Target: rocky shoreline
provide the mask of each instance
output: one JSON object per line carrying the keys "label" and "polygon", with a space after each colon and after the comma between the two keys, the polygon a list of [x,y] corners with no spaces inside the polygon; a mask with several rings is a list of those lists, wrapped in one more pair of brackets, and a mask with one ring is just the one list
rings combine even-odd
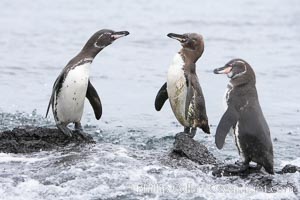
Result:
{"label": "rocky shoreline", "polygon": [[[297,187],[291,183],[276,182],[272,176],[262,171],[249,170],[242,173],[236,173],[228,172],[232,165],[225,165],[222,161],[218,161],[214,156],[204,145],[193,139],[184,133],[178,133],[175,137],[173,148],[168,157],[164,162],[164,164],[174,167],[174,162],[181,167],[191,168],[189,162],[183,162],[184,159],[192,161],[200,166],[210,166],[201,169],[207,172],[212,171],[212,175],[216,177],[228,177],[231,182],[235,182],[237,176],[241,178],[254,187],[264,188],[268,192],[275,192],[287,188],[292,188],[295,194],[298,194]],[[71,145],[80,146],[78,145],[94,144],[95,142],[91,136],[84,136],[79,134],[74,131],[74,136],[68,137],[61,133],[58,129],[29,126],[15,128],[11,130],[0,132],[0,152],[7,153],[29,153],[56,149]],[[300,172],[300,168],[293,165],[286,165],[280,170],[275,172],[278,174],[283,174]]]}
{"label": "rocky shoreline", "polygon": [[78,134],[74,131],[73,137],[68,137],[60,132],[58,129],[52,128],[48,128],[28,126],[21,127],[15,128],[11,130],[0,132],[0,152],[7,153],[29,153],[47,150],[51,150],[57,148],[66,146],[71,144],[74,145],[83,145],[89,143],[96,143],[90,135],[84,136]]}

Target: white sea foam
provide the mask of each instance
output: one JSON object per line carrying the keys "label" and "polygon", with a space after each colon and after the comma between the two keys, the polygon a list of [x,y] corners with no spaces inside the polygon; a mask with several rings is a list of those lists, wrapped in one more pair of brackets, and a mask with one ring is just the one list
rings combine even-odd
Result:
{"label": "white sea foam", "polygon": [[25,156],[21,154],[12,154],[0,153],[0,163],[11,162],[26,162],[30,163],[40,161],[45,159],[43,158],[35,158],[27,156]]}

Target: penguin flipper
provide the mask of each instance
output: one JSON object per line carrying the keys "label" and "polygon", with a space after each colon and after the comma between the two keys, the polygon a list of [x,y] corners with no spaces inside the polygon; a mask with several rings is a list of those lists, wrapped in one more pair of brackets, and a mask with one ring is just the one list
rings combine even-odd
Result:
{"label": "penguin flipper", "polygon": [[186,74],[185,75],[187,88],[187,92],[185,104],[185,119],[189,118],[188,117],[188,113],[190,105],[193,95],[193,88],[190,80]]}
{"label": "penguin flipper", "polygon": [[228,108],[222,117],[218,125],[215,137],[215,142],[218,149],[222,149],[225,142],[225,139],[231,128],[235,126],[238,120],[239,116],[238,112],[236,111],[234,107],[230,106],[232,107],[228,107]]}
{"label": "penguin flipper", "polygon": [[59,90],[61,86],[61,82],[62,82],[64,76],[63,75],[64,70],[57,78],[55,82],[54,83],[51,96],[49,102],[46,114],[45,118],[46,117],[47,117],[49,112],[50,106],[53,102],[54,101],[54,97],[55,91]]}
{"label": "penguin flipper", "polygon": [[88,82],[88,86],[86,96],[92,106],[92,108],[93,108],[96,119],[99,120],[101,118],[102,112],[102,105],[99,97],[97,93],[97,92],[89,80]]}
{"label": "penguin flipper", "polygon": [[163,106],[165,102],[168,98],[167,87],[167,83],[165,83],[160,89],[156,97],[155,102],[155,109],[158,111],[160,111]]}
{"label": "penguin flipper", "polygon": [[198,127],[202,129],[204,133],[210,134],[210,129],[206,112],[206,108],[204,96],[200,85],[199,82],[198,78],[196,74],[193,74],[195,75],[190,76],[190,82],[192,86],[192,87],[195,91],[195,106],[197,111],[196,116],[199,120],[199,122]]}
{"label": "penguin flipper", "polygon": [[52,95],[51,95],[48,105],[46,113],[45,118],[47,118],[50,107],[50,106],[52,102]]}

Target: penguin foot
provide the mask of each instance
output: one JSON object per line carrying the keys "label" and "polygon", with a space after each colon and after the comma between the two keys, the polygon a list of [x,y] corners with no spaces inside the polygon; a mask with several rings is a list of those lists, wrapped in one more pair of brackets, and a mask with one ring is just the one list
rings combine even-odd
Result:
{"label": "penguin foot", "polygon": [[195,134],[196,136],[197,128],[191,128],[191,130],[188,135],[190,136],[188,137],[194,138]]}
{"label": "penguin foot", "polygon": [[82,131],[83,131],[83,129],[80,122],[76,122],[74,123],[75,125],[75,130]]}
{"label": "penguin foot", "polygon": [[269,173],[270,174],[274,174],[274,170],[273,165],[264,165],[264,167],[265,171]]}
{"label": "penguin foot", "polygon": [[76,130],[77,135],[84,139],[89,137],[87,133],[86,133],[82,130]]}
{"label": "penguin foot", "polygon": [[195,135],[197,130],[196,126],[194,129],[194,127],[192,128],[188,127],[184,127],[184,133],[186,134],[191,138],[193,138]]}
{"label": "penguin foot", "polygon": [[242,173],[248,170],[249,168],[249,164],[243,163],[242,165],[238,165],[234,164],[226,166],[229,168],[226,170],[226,171],[230,173]]}
{"label": "penguin foot", "polygon": [[184,127],[184,133],[187,133],[187,135],[190,131],[190,127]]}
{"label": "penguin foot", "polygon": [[226,172],[231,174],[232,175],[247,175],[251,173],[259,173],[262,167],[263,166],[259,164],[253,165],[249,164],[251,163],[237,161],[237,162],[234,164],[227,165]]}
{"label": "penguin foot", "polygon": [[72,131],[65,126],[63,125],[57,125],[58,129],[67,136],[70,137],[74,136],[73,135]]}

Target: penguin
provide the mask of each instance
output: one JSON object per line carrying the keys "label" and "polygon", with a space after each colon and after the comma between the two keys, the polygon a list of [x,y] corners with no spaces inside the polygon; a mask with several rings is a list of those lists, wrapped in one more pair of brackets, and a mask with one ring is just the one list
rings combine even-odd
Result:
{"label": "penguin", "polygon": [[245,61],[241,59],[233,59],[227,63],[224,67],[218,68],[214,70],[214,74],[226,74],[230,81],[227,87],[227,92],[225,96],[227,105],[226,111],[222,117],[217,127],[215,138],[215,142],[218,149],[222,149],[228,132],[233,128],[234,132],[236,146],[242,159],[242,164],[238,170],[234,170],[232,171],[243,172],[252,167],[248,164],[252,161],[257,164],[255,168],[259,170],[263,167],[270,174],[274,174],[273,161],[273,148],[269,128],[264,116],[259,102],[258,95],[255,84],[256,84],[256,79],[255,74],[251,66]]}
{"label": "penguin", "polygon": [[47,118],[51,104],[55,121],[58,129],[66,135],[72,138],[72,131],[66,127],[70,123],[75,123],[75,130],[79,132],[80,134],[85,135],[80,122],[82,117],[85,97],[88,99],[93,108],[96,119],[99,120],[102,114],[102,107],[100,99],[94,87],[90,81],[89,76],[90,66],[93,60],[99,52],[119,38],[129,35],[129,31],[121,31],[117,32],[112,30],[104,29],[92,35],[79,53],[75,57],[71,59],[59,75],[55,81],[46,114]]}
{"label": "penguin", "polygon": [[169,68],[167,76],[167,81],[159,90],[155,100],[155,109],[159,112],[168,98],[172,109],[172,110],[179,123],[184,127],[184,132],[192,138],[196,135],[197,127],[202,129],[205,133],[210,134],[210,129],[208,123],[208,118],[206,112],[205,101],[196,71],[196,62],[201,56],[204,50],[204,43],[202,35],[195,33],[178,34],[170,33],[167,36],[180,42],[182,47],[180,51],[176,53]]}

